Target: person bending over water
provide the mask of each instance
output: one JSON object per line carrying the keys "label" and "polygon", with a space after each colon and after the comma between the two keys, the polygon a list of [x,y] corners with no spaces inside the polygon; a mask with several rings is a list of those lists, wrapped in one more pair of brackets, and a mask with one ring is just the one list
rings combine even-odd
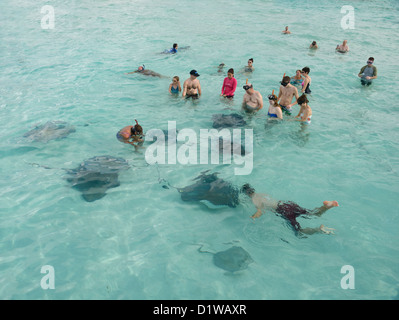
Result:
{"label": "person bending over water", "polygon": [[249,83],[243,86],[243,87],[246,92],[243,98],[242,107],[245,111],[249,112],[253,112],[258,111],[263,108],[263,100],[262,96],[259,91],[254,90],[252,84]]}
{"label": "person bending over water", "polygon": [[266,194],[256,193],[254,188],[253,188],[248,184],[242,185],[241,191],[249,197],[250,197],[257,210],[252,216],[253,219],[259,218],[263,213],[263,211],[269,210],[276,213],[288,221],[296,233],[310,235],[316,233],[320,233],[333,234],[334,229],[328,228],[322,225],[318,228],[302,228],[296,219],[301,215],[308,216],[317,216],[319,217],[331,208],[339,206],[338,201],[324,201],[322,206],[311,210],[306,209],[291,201],[277,201]]}
{"label": "person bending over water", "polygon": [[139,66],[138,69],[132,72],[126,73],[127,74],[139,73],[143,75],[156,77],[163,78],[164,76],[151,70],[145,69],[145,65],[141,65],[143,66]]}
{"label": "person bending over water", "polygon": [[199,98],[202,92],[201,91],[201,86],[199,81],[197,78],[200,76],[196,70],[191,70],[190,73],[190,78],[189,78],[184,81],[182,97],[188,98],[197,99]]}
{"label": "person bending over water", "polygon": [[[287,115],[291,115],[292,111],[292,106],[296,104],[297,103],[296,101],[299,97],[297,88],[290,84],[291,78],[288,76],[284,76],[282,81],[281,84],[278,96],[278,100],[280,105],[282,109]],[[292,104],[292,100],[295,96],[295,102],[293,103]]]}
{"label": "person bending over water", "polygon": [[137,150],[137,147],[142,145],[144,141],[142,138],[143,138],[143,128],[139,125],[137,120],[134,121],[136,121],[136,125],[132,126],[127,126],[123,128],[118,132],[116,136],[118,140],[124,143],[130,144],[134,146]]}
{"label": "person bending over water", "polygon": [[288,26],[286,26],[284,31],[281,32],[284,34],[290,34],[292,33],[288,30]]}

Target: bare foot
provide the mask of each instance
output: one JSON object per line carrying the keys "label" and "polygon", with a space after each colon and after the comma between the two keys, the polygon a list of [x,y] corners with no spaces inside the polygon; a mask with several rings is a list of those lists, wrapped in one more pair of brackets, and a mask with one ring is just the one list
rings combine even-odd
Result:
{"label": "bare foot", "polygon": [[325,207],[330,208],[339,206],[338,202],[336,201],[324,201],[323,204]]}
{"label": "bare foot", "polygon": [[334,232],[333,232],[335,229],[327,227],[326,227],[323,225],[321,225],[320,228],[321,232],[325,233],[326,234],[334,234]]}
{"label": "bare foot", "polygon": [[258,210],[255,214],[250,217],[253,219],[258,218],[262,215],[262,211],[260,210]]}

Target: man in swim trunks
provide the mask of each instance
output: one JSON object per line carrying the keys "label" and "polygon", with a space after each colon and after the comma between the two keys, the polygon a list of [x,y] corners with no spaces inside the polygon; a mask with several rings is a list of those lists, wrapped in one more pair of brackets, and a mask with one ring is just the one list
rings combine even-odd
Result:
{"label": "man in swim trunks", "polygon": [[341,45],[337,45],[336,50],[337,51],[341,53],[345,53],[349,51],[349,48],[347,44],[347,40],[344,40],[342,44]]}
{"label": "man in swim trunks", "polygon": [[130,144],[134,146],[137,149],[138,146],[141,146],[144,141],[142,138],[143,134],[143,128],[139,125],[137,120],[134,121],[136,121],[136,125],[132,126],[127,126],[123,128],[118,132],[116,136],[118,140],[124,143]]}
{"label": "man in swim trunks", "polygon": [[263,108],[263,100],[262,96],[259,91],[254,90],[252,84],[249,83],[243,86],[243,87],[246,92],[243,98],[242,107],[245,111],[249,112],[253,112],[258,111]]}
{"label": "man in swim trunks", "polygon": [[191,70],[190,73],[190,78],[184,81],[183,86],[183,90],[182,97],[188,98],[197,99],[199,98],[202,92],[201,91],[201,86],[199,81],[197,78],[200,76],[196,70]]}
{"label": "man in swim trunks", "polygon": [[317,216],[319,217],[328,210],[339,205],[337,201],[324,201],[322,206],[311,210],[306,209],[291,201],[278,201],[265,194],[256,193],[254,188],[252,188],[249,184],[245,184],[241,189],[243,193],[250,197],[257,210],[255,214],[251,216],[253,219],[258,218],[263,214],[263,211],[269,210],[278,214],[289,222],[296,233],[310,234],[319,233],[333,234],[334,229],[328,228],[322,225],[318,228],[302,228],[296,220],[296,218],[302,215],[309,216]]}
{"label": "man in swim trunks", "polygon": [[[281,107],[283,112],[288,115],[291,115],[292,111],[292,106],[296,104],[297,104],[297,99],[299,98],[298,91],[296,87],[290,84],[290,82],[291,78],[288,76],[284,76],[282,80],[278,96],[278,102]],[[293,104],[292,101],[293,97],[295,97],[295,101]]]}
{"label": "man in swim trunks", "polygon": [[372,84],[372,80],[377,78],[377,68],[373,65],[374,61],[374,57],[370,57],[367,62],[367,65],[361,68],[361,69],[358,75],[361,79],[361,83],[363,86],[366,85],[368,86]]}

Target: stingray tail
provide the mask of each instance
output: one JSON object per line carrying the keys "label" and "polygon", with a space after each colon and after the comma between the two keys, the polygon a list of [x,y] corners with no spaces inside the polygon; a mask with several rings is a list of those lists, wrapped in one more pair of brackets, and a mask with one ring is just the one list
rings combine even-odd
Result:
{"label": "stingray tail", "polygon": [[204,245],[200,245],[199,249],[198,247],[198,252],[202,253],[206,253],[213,254],[215,253],[209,251],[201,250]]}

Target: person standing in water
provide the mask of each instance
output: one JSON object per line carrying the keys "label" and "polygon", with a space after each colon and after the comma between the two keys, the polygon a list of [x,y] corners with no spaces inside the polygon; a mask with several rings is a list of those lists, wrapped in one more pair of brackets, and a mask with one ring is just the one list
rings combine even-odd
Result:
{"label": "person standing in water", "polygon": [[311,80],[310,75],[309,77],[310,69],[309,67],[304,67],[301,72],[305,79],[302,85],[302,89],[301,92],[303,93],[310,94],[311,92],[310,88]]}
{"label": "person standing in water", "polygon": [[268,115],[269,119],[273,120],[274,119],[283,119],[283,115],[281,107],[277,102],[277,97],[278,96],[274,95],[274,89],[272,94],[268,96],[269,102],[269,106]]}
{"label": "person standing in water", "polygon": [[201,91],[201,86],[199,81],[197,78],[200,76],[196,70],[191,70],[190,73],[190,78],[189,78],[184,81],[182,97],[187,98],[198,99],[200,96],[202,92]]}
{"label": "person standing in water", "polygon": [[347,40],[344,40],[342,44],[341,45],[337,45],[336,50],[336,51],[340,53],[344,53],[349,52],[349,46],[347,44]]}
{"label": "person standing in water", "polygon": [[227,76],[224,80],[222,87],[221,93],[220,95],[227,98],[233,98],[237,85],[237,81],[234,77],[234,69],[232,68],[231,67],[228,71]]}
{"label": "person standing in water", "polygon": [[296,121],[300,121],[305,124],[311,124],[312,110],[308,104],[309,102],[305,94],[302,94],[298,99],[297,101],[300,108],[298,115],[295,118]]}
{"label": "person standing in water", "polygon": [[361,79],[361,83],[364,87],[364,85],[370,86],[372,84],[372,80],[377,78],[377,66],[376,68],[373,64],[374,62],[374,58],[372,57],[370,57],[367,62],[367,63],[368,64],[361,68],[361,69],[358,75]]}
{"label": "person standing in water", "polygon": [[259,91],[254,90],[252,84],[249,83],[245,85],[244,84],[243,88],[246,92],[244,95],[242,105],[243,110],[244,110],[248,112],[254,112],[258,111],[263,108],[263,100],[262,96]]}
{"label": "person standing in water", "polygon": [[266,194],[256,193],[254,188],[248,184],[244,184],[241,189],[241,192],[251,198],[252,202],[257,209],[256,213],[251,216],[254,219],[258,218],[267,210],[274,212],[278,214],[289,222],[291,226],[297,234],[305,234],[309,235],[317,233],[333,234],[334,233],[332,228],[328,228],[322,225],[318,228],[302,228],[296,219],[301,216],[315,216],[319,217],[331,208],[338,207],[339,205],[337,201],[324,201],[323,205],[312,210],[309,210],[301,207],[297,204],[291,201],[277,201]]}
{"label": "person standing in water", "polygon": [[[290,84],[290,82],[291,78],[288,76],[284,76],[282,80],[278,96],[278,100],[277,100],[280,105],[282,109],[287,115],[291,115],[292,111],[292,106],[296,104],[297,103],[296,101],[299,97],[297,88]],[[292,104],[292,100],[295,96],[295,102],[293,103]]]}
{"label": "person standing in water", "polygon": [[182,91],[180,83],[179,78],[178,76],[174,76],[172,80],[172,82],[169,86],[169,93],[174,94],[178,94]]}

